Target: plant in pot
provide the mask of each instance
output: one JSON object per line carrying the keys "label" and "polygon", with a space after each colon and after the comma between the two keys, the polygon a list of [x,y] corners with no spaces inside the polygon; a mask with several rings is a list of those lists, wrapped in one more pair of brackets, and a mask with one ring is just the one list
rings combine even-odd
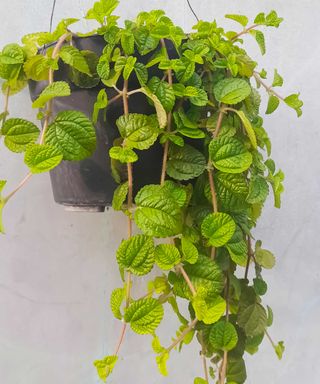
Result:
{"label": "plant in pot", "polygon": [[[280,359],[284,349],[283,342],[275,343],[267,331],[273,320],[272,310],[262,302],[268,287],[261,272],[274,266],[275,258],[252,234],[270,191],[274,194],[274,205],[279,208],[284,176],[271,158],[271,145],[259,111],[261,102],[259,88],[265,89],[269,97],[265,114],[273,114],[281,101],[293,108],[300,117],[302,104],[297,93],[283,98],[274,88],[283,85],[283,79],[275,69],[270,87],[265,81],[267,74],[242,48],[243,38],[251,34],[258,42],[262,55],[265,51],[264,27],[279,27],[282,20],[275,11],[258,14],[251,25],[246,15],[225,15],[242,26],[240,32],[226,31],[214,22],[198,21],[188,35],[160,10],[139,13],[135,20],[127,20],[122,28],[118,24],[118,17],[113,14],[118,4],[118,0],[102,0],[95,3],[85,17],[98,21],[98,28],[87,34],[74,34],[69,28],[77,19],[67,19],[60,22],[54,32],[36,33],[22,37],[22,44],[9,44],[2,49],[0,56],[0,74],[5,100],[4,110],[1,116],[1,134],[5,146],[13,152],[22,153],[29,172],[13,191],[5,193],[5,181],[1,181],[0,211],[34,174],[50,171],[55,200],[73,209],[100,211],[112,204],[113,209],[123,211],[128,220],[128,234],[119,247],[116,255],[124,285],[111,292],[111,310],[122,326],[114,351],[94,363],[100,378],[105,381],[115,367],[128,326],[137,334],[150,335],[160,373],[167,375],[166,362],[176,349],[181,350],[195,338],[199,343],[204,370],[203,377],[194,378],[194,383],[242,383],[246,382],[245,353],[253,354],[266,337]],[[9,101],[11,96],[25,88],[29,84],[33,108],[40,110],[37,116],[43,127],[19,117],[9,117]],[[181,324],[170,345],[163,345],[155,332],[163,319],[165,309],[175,313]],[[137,277],[149,274],[155,268],[162,271],[150,280],[142,297],[132,297],[132,284]],[[141,233],[133,235],[134,223]]]}

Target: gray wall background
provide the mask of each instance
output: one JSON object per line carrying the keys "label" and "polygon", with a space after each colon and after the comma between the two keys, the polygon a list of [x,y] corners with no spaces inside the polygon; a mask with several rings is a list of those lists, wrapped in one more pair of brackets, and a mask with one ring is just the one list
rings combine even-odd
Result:
{"label": "gray wall background", "polygon": [[[83,214],[66,212],[53,202],[48,175],[41,175],[33,178],[8,206],[4,213],[7,235],[1,238],[0,259],[0,381],[4,384],[83,384],[99,382],[91,363],[94,359],[113,352],[120,328],[120,323],[113,319],[107,303],[112,289],[120,284],[114,256],[118,244],[126,234],[126,223],[122,215],[110,211],[103,214]],[[320,11],[320,3],[316,0],[293,1],[283,0],[204,0],[200,2],[193,0],[194,7],[200,18],[211,20],[215,18],[225,26],[237,26],[222,17],[227,13],[244,13],[253,17],[260,11],[276,10],[286,19],[279,30],[268,29],[267,35],[267,55],[262,58],[250,36],[246,37],[250,53],[272,74],[274,66],[285,76],[285,85],[281,93],[288,94],[300,89],[305,104],[303,117],[297,119],[294,112],[282,105],[274,115],[265,119],[265,125],[273,141],[273,156],[286,174],[284,201],[280,211],[273,208],[271,201],[267,204],[256,235],[277,256],[277,265],[273,271],[263,273],[269,284],[269,291],[264,300],[275,310],[275,321],[271,333],[275,340],[285,340],[286,350],[282,363],[278,361],[269,343],[265,341],[260,349],[259,356],[247,356],[249,384],[280,384],[317,383],[320,374],[318,348],[320,340],[319,255],[320,242],[319,187],[320,168],[318,114],[319,102],[319,46],[320,26],[315,17]],[[140,337],[129,331],[121,355],[121,360],[110,380],[110,384],[137,383],[142,384],[191,383],[194,376],[203,374],[195,344],[185,348],[183,355],[174,352],[169,363],[170,376],[164,379],[157,374],[155,362],[150,353],[150,337]],[[17,41],[24,34],[48,29],[52,0],[0,0],[0,46]],[[184,0],[123,0],[118,13],[124,18],[134,16],[138,10],[165,9],[172,18],[188,31],[195,22]],[[9,179],[7,191],[17,184],[26,171],[21,157],[11,155],[2,145],[0,153],[0,179]],[[55,20],[66,17],[81,17],[91,0],[58,1]],[[34,118],[26,91],[9,102],[12,116]],[[175,333],[177,321],[168,315],[159,332],[166,345]],[[145,284],[141,281],[138,290]]]}

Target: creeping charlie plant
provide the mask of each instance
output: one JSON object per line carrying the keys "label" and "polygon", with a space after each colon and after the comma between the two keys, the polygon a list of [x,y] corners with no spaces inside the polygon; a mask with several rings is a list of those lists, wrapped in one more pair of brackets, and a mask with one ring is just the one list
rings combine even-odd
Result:
{"label": "creeping charlie plant", "polygon": [[[139,13],[135,20],[126,20],[123,27],[118,26],[118,17],[113,14],[118,4],[118,0],[99,0],[87,13],[86,18],[97,21],[97,29],[83,36],[97,34],[104,37],[105,47],[101,56],[73,47],[71,26],[78,19],[67,19],[60,22],[54,32],[35,33],[24,36],[21,44],[8,44],[0,52],[0,75],[5,102],[0,125],[4,145],[13,152],[22,153],[29,172],[13,191],[6,192],[6,181],[0,181],[0,212],[33,174],[51,171],[63,160],[80,161],[92,155],[96,147],[95,124],[100,113],[108,113],[108,105],[118,99],[123,104],[123,114],[116,122],[119,136],[106,158],[113,163],[114,176],[119,183],[113,198],[113,209],[123,211],[128,221],[128,236],[119,246],[116,256],[124,283],[111,294],[111,308],[115,317],[120,320],[119,341],[109,355],[94,362],[99,376],[104,382],[115,368],[127,328],[138,334],[149,335],[160,374],[168,375],[166,361],[194,339],[198,340],[204,370],[203,377],[194,378],[194,384],[216,383],[243,384],[246,380],[245,353],[255,354],[263,340],[268,339],[280,360],[284,349],[284,342],[275,343],[268,332],[274,318],[271,308],[264,303],[263,297],[268,288],[262,272],[275,266],[275,256],[263,247],[261,241],[255,241],[252,234],[268,195],[273,194],[275,207],[280,207],[284,176],[271,157],[271,144],[260,113],[261,92],[267,92],[269,98],[263,113],[272,114],[282,102],[292,108],[300,117],[302,104],[297,93],[282,97],[276,89],[283,85],[283,79],[276,69],[268,83],[266,72],[244,51],[243,42],[251,35],[257,42],[263,56],[267,50],[263,31],[268,27],[277,29],[282,21],[275,11],[259,14],[250,22],[246,16],[231,14],[225,16],[239,24],[235,31],[226,31],[215,22],[199,21],[188,35],[160,10]],[[134,195],[132,165],[142,152],[158,142],[163,146],[162,170],[158,184],[146,185]],[[38,117],[44,128],[22,118],[9,116],[9,98],[24,89],[29,81],[47,81],[48,85],[31,106],[40,110]],[[65,110],[53,117],[52,106],[55,97],[63,98],[71,94],[70,84],[82,88],[101,86],[92,117],[75,110]],[[171,344],[160,340],[156,330],[163,319],[165,310],[174,312],[181,325],[173,334]],[[154,115],[139,114],[129,110],[128,98],[134,98],[137,93],[143,93],[147,102],[154,106]],[[131,290],[134,280],[151,272],[155,267],[160,275],[150,280],[142,297],[133,297]],[[54,73],[62,63],[70,67],[70,82],[54,80]],[[134,75],[141,85],[135,89],[130,89],[130,80]],[[107,88],[116,89],[117,95],[108,101]],[[168,43],[174,46],[176,55],[173,59],[168,53]],[[180,311],[182,299],[189,304],[187,313]],[[162,76],[150,76],[150,69],[157,67]],[[146,66],[138,60],[146,54],[148,58]],[[133,236],[133,223],[141,231]],[[5,232],[0,219],[0,231]]]}

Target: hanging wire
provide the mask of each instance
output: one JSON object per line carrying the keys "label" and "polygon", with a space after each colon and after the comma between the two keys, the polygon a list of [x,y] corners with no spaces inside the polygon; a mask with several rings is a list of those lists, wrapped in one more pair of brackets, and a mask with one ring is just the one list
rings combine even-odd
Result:
{"label": "hanging wire", "polygon": [[51,10],[50,25],[50,34],[52,31],[53,23],[54,11],[55,13],[56,0],[53,0],[52,11]]}
{"label": "hanging wire", "polygon": [[191,11],[195,17],[198,22],[199,20],[199,19],[192,6],[189,0],[187,0],[188,5]]}

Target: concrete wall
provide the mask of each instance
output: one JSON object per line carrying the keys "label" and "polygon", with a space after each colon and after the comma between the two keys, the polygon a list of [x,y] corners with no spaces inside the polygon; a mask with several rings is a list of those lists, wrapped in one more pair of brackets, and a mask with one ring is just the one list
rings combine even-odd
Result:
{"label": "concrete wall", "polygon": [[[41,175],[32,179],[5,210],[6,236],[1,238],[0,259],[0,382],[4,384],[85,384],[98,382],[92,363],[93,359],[112,353],[121,325],[112,319],[107,300],[112,289],[120,283],[114,256],[117,245],[125,234],[126,223],[122,215],[110,211],[104,214],[90,214],[68,213],[53,202],[48,175]],[[303,117],[297,120],[293,111],[281,106],[278,112],[265,120],[265,125],[273,141],[273,155],[286,174],[284,201],[282,211],[273,209],[272,202],[268,203],[256,235],[264,240],[264,245],[275,252],[278,266],[271,272],[264,272],[270,288],[265,300],[275,311],[275,321],[271,333],[276,340],[285,340],[286,350],[283,361],[279,363],[268,342],[264,342],[258,357],[248,357],[248,384],[280,384],[317,383],[320,372],[318,360],[320,301],[318,293],[319,277],[320,221],[319,217],[320,167],[318,114],[320,85],[318,72],[320,56],[319,46],[320,26],[315,17],[320,11],[320,3],[316,0],[293,1],[257,0],[192,0],[199,17],[211,20],[215,18],[226,26],[235,24],[222,20],[225,13],[243,13],[253,16],[259,12],[277,9],[286,20],[279,30],[269,30],[267,37],[268,54],[262,60],[255,44],[246,36],[251,54],[271,72],[275,66],[286,79],[283,93],[288,94],[300,89],[305,104]],[[150,337],[139,337],[129,332],[121,356],[125,356],[116,369],[109,383],[132,383],[146,384],[191,383],[193,377],[202,373],[196,345],[186,348],[183,356],[173,352],[169,365],[170,377],[164,379],[157,374],[154,361],[150,355]],[[0,0],[0,46],[17,40],[24,34],[48,28],[52,0]],[[124,18],[134,16],[137,11],[163,7],[172,18],[188,31],[195,20],[183,0],[123,0],[119,12]],[[0,153],[0,174],[2,179],[9,179],[8,190],[12,188],[26,172],[21,157],[11,155],[2,145]],[[57,1],[55,21],[68,16],[82,16],[90,0]],[[26,90],[10,102],[11,115],[34,118]],[[175,319],[167,316],[166,323],[161,329],[162,338],[169,341],[177,326]]]}

